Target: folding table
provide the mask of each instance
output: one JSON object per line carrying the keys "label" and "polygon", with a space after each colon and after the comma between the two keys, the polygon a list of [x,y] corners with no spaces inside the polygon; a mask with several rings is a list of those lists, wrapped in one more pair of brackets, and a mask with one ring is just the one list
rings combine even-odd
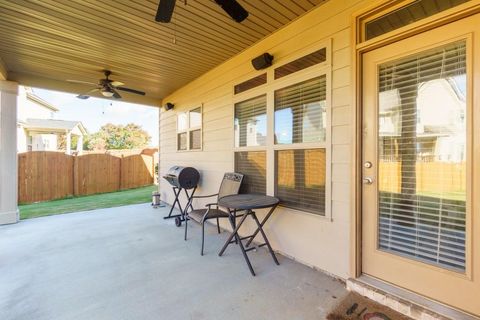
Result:
{"label": "folding table", "polygon": [[[279,199],[274,197],[257,194],[240,194],[236,195],[231,195],[223,197],[218,200],[218,205],[227,208],[231,217],[230,221],[233,231],[227,240],[218,255],[222,256],[227,247],[233,243],[238,243],[243,255],[252,275],[255,276],[255,273],[248,257],[247,252],[257,248],[255,247],[249,247],[256,235],[260,232],[264,240],[264,243],[258,245],[258,247],[267,246],[270,253],[275,263],[279,266],[279,263],[264,231],[263,228],[266,222],[279,204]],[[241,237],[238,232],[248,215],[251,216],[257,225],[257,228],[254,233],[248,236]],[[257,217],[253,209],[271,208],[261,223]],[[244,211],[238,224],[236,224],[237,212],[241,210]],[[241,241],[248,239],[247,243],[244,245]],[[235,240],[231,240],[235,237]]]}

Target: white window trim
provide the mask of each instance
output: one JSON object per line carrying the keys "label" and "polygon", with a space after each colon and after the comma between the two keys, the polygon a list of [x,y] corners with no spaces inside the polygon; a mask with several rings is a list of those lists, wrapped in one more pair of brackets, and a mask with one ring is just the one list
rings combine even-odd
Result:
{"label": "white window trim", "polygon": [[[194,152],[203,151],[203,104],[200,105],[181,112],[177,112],[176,117],[176,152]],[[190,149],[190,132],[200,130],[201,134],[200,135],[200,148],[196,149]],[[190,111],[200,108],[201,120],[200,126],[190,127]],[[179,149],[179,134],[186,133],[187,135],[187,148],[183,150]],[[179,123],[178,119],[180,114],[186,114],[187,124],[187,129],[183,130],[179,130]]]}
{"label": "white window trim", "polygon": [[[326,155],[325,215],[317,214],[288,207],[283,207],[287,210],[296,213],[309,215],[321,219],[332,221],[331,199],[332,179],[331,175],[332,169],[332,118],[332,63],[331,54],[332,50],[331,39],[327,41],[323,41],[313,48],[299,50],[292,55],[276,61],[275,66],[267,70],[267,83],[241,93],[233,95],[233,108],[231,122],[235,123],[235,104],[262,95],[266,94],[267,102],[267,137],[265,146],[255,146],[235,147],[235,129],[232,133],[233,137],[233,152],[252,151],[266,151],[266,194],[274,197],[275,189],[275,151],[280,150],[307,149],[326,149]],[[310,142],[286,144],[274,144],[274,95],[275,91],[307,80],[322,76],[326,75],[326,120],[327,124],[326,129],[326,137],[325,142]],[[280,78],[275,80],[274,75],[275,68],[290,62],[321,49],[326,47],[326,61]],[[233,159],[233,169],[235,164]]]}

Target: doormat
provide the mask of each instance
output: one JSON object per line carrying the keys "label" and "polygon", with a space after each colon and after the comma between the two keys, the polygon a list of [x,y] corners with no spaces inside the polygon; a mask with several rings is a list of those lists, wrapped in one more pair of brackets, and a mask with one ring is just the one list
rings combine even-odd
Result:
{"label": "doormat", "polygon": [[350,292],[327,316],[327,320],[410,320],[412,319],[399,313],[387,307],[373,301],[354,292]]}

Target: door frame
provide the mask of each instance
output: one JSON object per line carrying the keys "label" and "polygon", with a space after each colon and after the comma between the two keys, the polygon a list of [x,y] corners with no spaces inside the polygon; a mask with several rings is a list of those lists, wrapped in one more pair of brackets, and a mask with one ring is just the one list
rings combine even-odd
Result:
{"label": "door frame", "polygon": [[352,128],[352,164],[351,209],[350,216],[351,220],[350,229],[351,238],[350,243],[350,277],[357,278],[363,274],[362,267],[362,181],[363,176],[362,163],[362,152],[363,148],[362,139],[363,92],[362,75],[363,62],[362,57],[364,53],[439,27],[475,14],[480,13],[480,0],[474,0],[442,12],[367,41],[362,41],[365,22],[372,18],[392,11],[392,9],[400,7],[412,2],[414,0],[378,0],[354,13],[351,20],[351,42],[354,46],[351,59],[352,64],[351,77],[353,90],[351,117],[354,121]]}

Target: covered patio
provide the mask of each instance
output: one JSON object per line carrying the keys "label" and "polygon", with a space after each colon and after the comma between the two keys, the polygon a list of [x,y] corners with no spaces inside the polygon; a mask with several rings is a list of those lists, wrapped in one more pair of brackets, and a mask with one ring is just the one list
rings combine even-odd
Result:
{"label": "covered patio", "polygon": [[[176,167],[194,167],[200,175],[195,194],[201,196],[216,194],[226,172],[243,174],[241,193],[272,196],[280,203],[265,228],[272,248],[282,257],[278,268],[263,249],[251,254],[257,277],[250,277],[239,250],[228,248],[226,257],[217,257],[223,238],[207,236],[206,257],[199,256],[199,231],[191,230],[189,242],[182,241],[183,231],[162,218],[167,213],[145,205],[41,219],[0,227],[0,319],[168,318],[172,319],[324,319],[327,309],[349,289],[414,319],[480,319],[480,242],[480,129],[480,0],[201,0],[197,1],[121,0],[24,1],[0,0],[0,163],[0,225],[18,223],[17,186],[16,121],[18,86],[22,85],[74,93],[82,100],[94,96],[159,107],[159,177]],[[176,198],[167,179],[159,179],[161,201],[171,206]],[[240,4],[249,17],[236,20],[223,6]],[[155,21],[161,2],[171,8],[158,14],[173,15],[169,21]],[[257,226],[247,222],[237,236],[247,236]],[[205,196],[194,200],[195,209],[211,204]],[[265,207],[257,212],[260,220],[269,216]],[[220,227],[231,229],[226,218]]]}
{"label": "covered patio", "polygon": [[207,231],[206,256],[199,256],[200,229],[193,223],[188,242],[183,241],[183,228],[175,228],[173,220],[163,220],[168,208],[153,209],[149,204],[144,204],[33,219],[17,224],[0,227],[0,314],[1,320],[26,319],[172,319],[324,319],[329,310],[347,294],[344,283],[280,255],[280,267],[273,264],[267,250],[261,249],[250,255],[257,272],[257,277],[250,276],[239,249],[230,247],[222,258],[217,253],[228,233],[216,234],[216,228],[210,225]]}

